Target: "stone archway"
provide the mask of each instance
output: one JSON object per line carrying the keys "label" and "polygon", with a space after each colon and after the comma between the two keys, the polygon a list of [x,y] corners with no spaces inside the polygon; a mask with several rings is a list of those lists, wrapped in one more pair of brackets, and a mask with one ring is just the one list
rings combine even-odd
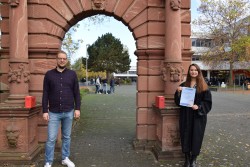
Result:
{"label": "stone archway", "polygon": [[[173,103],[173,95],[176,87],[183,80],[184,71],[190,63],[191,59],[191,42],[190,37],[191,33],[190,20],[191,22],[190,5],[190,0],[112,0],[63,0],[59,1],[39,0],[1,0],[1,14],[2,18],[1,23],[1,32],[2,30],[0,57],[0,81],[6,85],[6,89],[0,94],[1,98],[0,116],[1,132],[0,138],[2,142],[0,145],[0,160],[5,160],[6,156],[12,161],[30,161],[37,155],[41,148],[39,143],[45,142],[46,138],[46,123],[41,119],[41,107],[40,105],[42,93],[43,76],[48,69],[54,68],[55,54],[60,49],[62,41],[66,32],[75,24],[79,21],[89,16],[97,14],[103,14],[115,17],[118,20],[123,22],[133,34],[136,44],[137,49],[135,53],[138,57],[137,70],[138,77],[137,88],[137,111],[136,140],[134,143],[135,148],[140,149],[148,149],[153,150],[157,158],[173,157],[180,156],[180,147],[178,135],[178,110]],[[24,99],[28,94],[36,97],[38,105],[31,109],[24,108]],[[165,96],[166,106],[164,109],[159,109],[154,106],[155,97],[161,95]],[[10,145],[10,141],[7,137],[9,131],[17,134],[14,141],[18,144]],[[19,158],[10,154],[14,152],[18,154]]]}

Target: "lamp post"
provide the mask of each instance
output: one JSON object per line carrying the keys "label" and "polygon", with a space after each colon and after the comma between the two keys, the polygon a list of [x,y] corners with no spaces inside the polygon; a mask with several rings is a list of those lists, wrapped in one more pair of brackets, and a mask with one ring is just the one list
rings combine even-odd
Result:
{"label": "lamp post", "polygon": [[88,87],[88,57],[89,59],[88,51],[87,50],[90,45],[88,44],[86,44],[86,84]]}

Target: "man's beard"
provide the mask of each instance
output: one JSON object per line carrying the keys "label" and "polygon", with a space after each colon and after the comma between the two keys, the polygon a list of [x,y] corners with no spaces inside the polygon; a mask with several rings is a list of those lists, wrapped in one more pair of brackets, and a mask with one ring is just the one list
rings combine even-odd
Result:
{"label": "man's beard", "polygon": [[58,63],[57,67],[62,70],[66,68],[66,65],[62,66],[61,67]]}

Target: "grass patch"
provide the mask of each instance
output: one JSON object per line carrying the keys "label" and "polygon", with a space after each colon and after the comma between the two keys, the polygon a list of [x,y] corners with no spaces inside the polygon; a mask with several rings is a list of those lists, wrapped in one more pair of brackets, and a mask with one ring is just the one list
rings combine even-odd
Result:
{"label": "grass patch", "polygon": [[80,90],[80,94],[83,95],[87,94],[91,91],[89,89],[85,89],[81,88]]}
{"label": "grass patch", "polygon": [[85,87],[81,87],[80,90],[80,96],[82,101],[83,96],[84,96],[90,92],[89,88]]}

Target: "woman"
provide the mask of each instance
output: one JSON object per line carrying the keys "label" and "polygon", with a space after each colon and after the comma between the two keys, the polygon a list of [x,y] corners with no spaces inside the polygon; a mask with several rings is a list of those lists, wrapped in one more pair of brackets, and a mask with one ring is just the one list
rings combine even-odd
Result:
{"label": "woman", "polygon": [[[196,167],[196,159],[200,152],[201,147],[204,135],[206,125],[207,121],[207,113],[211,110],[212,106],[212,98],[211,93],[208,88],[208,86],[203,77],[199,66],[195,64],[191,64],[189,67],[186,81],[180,85],[177,89],[175,93],[175,102],[180,108],[180,115],[179,124],[181,140],[182,151],[185,155],[185,160],[184,167]],[[180,101],[182,89],[182,87],[196,88],[194,103],[191,107],[181,106],[180,105]]]}
{"label": "woman", "polygon": [[100,77],[99,74],[95,81],[96,91],[95,93],[98,94],[100,94],[100,88],[101,84],[100,81]]}

